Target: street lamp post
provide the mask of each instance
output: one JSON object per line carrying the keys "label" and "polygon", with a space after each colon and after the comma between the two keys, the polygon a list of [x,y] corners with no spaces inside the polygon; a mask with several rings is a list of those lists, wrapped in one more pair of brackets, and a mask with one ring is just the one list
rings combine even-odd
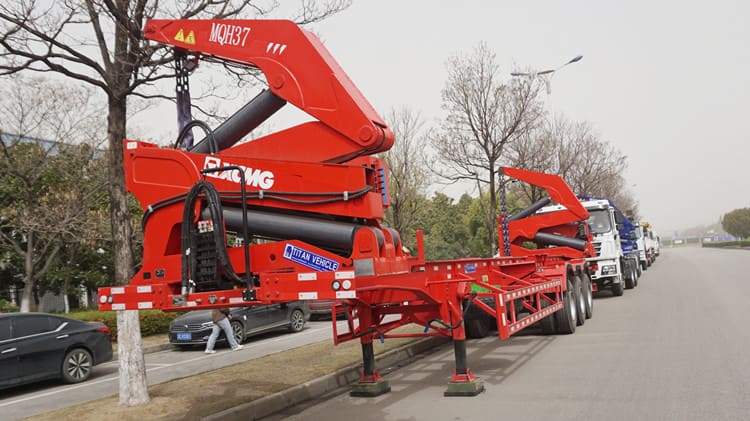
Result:
{"label": "street lamp post", "polygon": [[539,78],[545,83],[547,94],[551,94],[551,87],[550,78],[552,74],[557,71],[570,64],[580,61],[583,57],[582,55],[578,55],[556,68],[539,71],[525,72],[515,71],[511,72],[511,76],[515,77],[519,77],[524,76],[530,79]]}

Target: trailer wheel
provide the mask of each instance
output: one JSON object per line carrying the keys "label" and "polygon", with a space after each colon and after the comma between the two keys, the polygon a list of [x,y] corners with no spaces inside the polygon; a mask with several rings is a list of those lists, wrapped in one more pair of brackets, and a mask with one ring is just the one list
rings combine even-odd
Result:
{"label": "trailer wheel", "polygon": [[584,297],[585,307],[584,315],[586,319],[592,318],[593,314],[593,297],[592,286],[590,278],[586,273],[581,273],[582,285],[582,289]]}
{"label": "trailer wheel", "polygon": [[580,326],[584,325],[586,319],[585,314],[586,307],[585,298],[583,287],[583,283],[579,275],[572,276],[573,277],[576,300],[578,306],[577,311],[576,325]]}
{"label": "trailer wheel", "polygon": [[618,282],[620,283],[612,284],[611,286],[611,290],[613,294],[613,296],[622,296],[624,293],[623,282]]}
{"label": "trailer wheel", "polygon": [[557,328],[557,333],[564,334],[571,334],[575,332],[577,321],[578,306],[575,300],[576,298],[575,287],[571,279],[567,279],[567,289],[563,294],[563,309],[555,313],[555,316]]}
{"label": "trailer wheel", "polygon": [[479,318],[466,319],[464,320],[466,336],[470,338],[482,338],[488,336],[490,330],[489,321],[488,317],[477,317]]}
{"label": "trailer wheel", "polygon": [[[556,332],[556,326],[555,322],[556,314],[552,314],[542,319],[538,322],[543,334],[546,335],[550,335]],[[549,302],[542,300],[541,304],[541,308],[545,308],[549,306]],[[556,312],[560,314],[560,311]]]}
{"label": "trailer wheel", "polygon": [[648,269],[648,265],[647,265],[646,261],[641,261],[641,267],[642,271],[646,271]]}

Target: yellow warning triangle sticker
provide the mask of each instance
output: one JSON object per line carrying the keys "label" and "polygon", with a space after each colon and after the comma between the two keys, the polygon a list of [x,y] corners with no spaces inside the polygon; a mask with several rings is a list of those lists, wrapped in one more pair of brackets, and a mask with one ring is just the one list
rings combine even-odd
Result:
{"label": "yellow warning triangle sticker", "polygon": [[173,39],[179,41],[184,42],[184,34],[182,29],[181,28]]}
{"label": "yellow warning triangle sticker", "polygon": [[195,45],[195,38],[194,31],[191,30],[185,39],[184,42],[188,44]]}

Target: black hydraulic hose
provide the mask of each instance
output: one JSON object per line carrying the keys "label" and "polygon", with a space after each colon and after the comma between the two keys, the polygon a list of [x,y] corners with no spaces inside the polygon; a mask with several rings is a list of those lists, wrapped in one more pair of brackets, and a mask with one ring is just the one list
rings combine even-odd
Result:
{"label": "black hydraulic hose", "polygon": [[205,180],[201,180],[194,185],[186,195],[184,208],[181,234],[182,244],[182,281],[183,295],[188,293],[193,274],[197,272],[197,260],[194,249],[197,241],[194,226],[194,210],[197,199],[202,193],[206,199],[213,227],[213,239],[217,246],[217,256],[226,276],[235,281],[243,282],[233,269],[224,242],[225,233],[222,218],[221,204],[218,193],[214,186]]}
{"label": "black hydraulic hose", "polygon": [[473,303],[473,299],[477,296],[476,292],[472,291],[471,296],[468,303],[464,309],[462,313],[462,320],[458,321],[454,326],[452,326],[445,322],[439,319],[432,319],[425,325],[424,333],[427,333],[431,326],[433,322],[441,325],[445,328],[449,330],[454,330],[452,329],[458,328],[463,321],[465,319],[469,309]]}
{"label": "black hydraulic hose", "polygon": [[[202,174],[207,174],[213,172],[222,171],[235,170],[240,174],[241,190],[242,212],[243,228],[243,243],[245,266],[246,282],[246,286],[248,290],[252,287],[251,282],[250,258],[247,213],[247,203],[246,182],[244,170],[238,166],[226,166],[218,168],[208,169],[201,170]],[[219,217],[223,219],[223,214],[221,211],[221,205],[218,194],[214,188],[219,206]],[[222,230],[224,225],[222,222]]]}
{"label": "black hydraulic hose", "polygon": [[[371,186],[366,186],[361,189],[353,192],[293,192],[271,191],[264,191],[262,195],[262,199],[267,200],[274,200],[286,203],[314,205],[324,204],[350,200],[361,197],[373,189]],[[183,202],[188,194],[182,194],[159,201],[147,207],[142,218],[141,225],[143,231],[150,215],[161,208],[177,203]],[[290,199],[282,196],[295,196],[310,197],[333,196],[327,199],[315,200],[302,200]],[[261,193],[259,192],[246,193],[246,199],[261,199]],[[221,197],[228,199],[236,198],[236,193],[232,192],[220,192]]]}
{"label": "black hydraulic hose", "polygon": [[182,129],[178,135],[177,139],[174,146],[175,149],[179,148],[181,144],[182,145],[184,137],[192,127],[199,127],[203,129],[207,136],[208,142],[210,149],[210,153],[214,154],[218,153],[218,144],[214,136],[214,133],[206,123],[198,120],[192,120]]}

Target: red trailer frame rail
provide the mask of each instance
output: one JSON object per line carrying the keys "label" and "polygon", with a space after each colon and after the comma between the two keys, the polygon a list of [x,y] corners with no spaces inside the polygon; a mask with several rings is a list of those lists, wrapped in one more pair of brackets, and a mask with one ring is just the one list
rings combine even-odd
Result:
{"label": "red trailer frame rail", "polygon": [[[492,322],[501,340],[540,322],[550,331],[569,333],[575,328],[575,309],[588,269],[583,258],[593,251],[584,221],[589,216],[560,177],[504,167],[504,174],[546,189],[551,199],[567,207],[567,211],[534,217],[535,205],[513,218],[501,214],[500,238],[507,239],[509,254],[497,257],[426,261],[421,231],[417,233],[417,256],[404,252],[399,232],[381,225],[384,210],[389,204],[385,163],[371,154],[388,150],[393,142],[393,134],[315,36],[287,21],[149,20],[144,31],[148,39],[168,44],[197,58],[221,60],[262,70],[271,90],[264,92],[214,130],[195,123],[208,131],[205,138],[189,149],[161,148],[148,142],[123,140],[126,185],[143,207],[143,265],[127,285],[99,288],[99,301],[101,310],[159,309],[173,311],[267,304],[301,300],[338,300],[337,309],[346,314],[347,328],[339,332],[334,319],[334,343],[358,339],[362,345],[364,372],[351,394],[373,396],[390,390],[375,368],[372,341],[405,336],[441,336],[453,339],[457,366],[446,395],[477,395],[484,387],[466,365],[466,314],[477,312]],[[247,133],[288,101],[319,120],[238,144]],[[393,331],[409,323],[425,327],[422,334],[404,334]],[[528,241],[541,244],[536,250],[522,246]]]}

